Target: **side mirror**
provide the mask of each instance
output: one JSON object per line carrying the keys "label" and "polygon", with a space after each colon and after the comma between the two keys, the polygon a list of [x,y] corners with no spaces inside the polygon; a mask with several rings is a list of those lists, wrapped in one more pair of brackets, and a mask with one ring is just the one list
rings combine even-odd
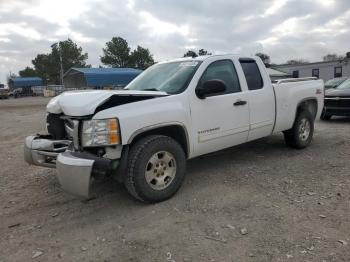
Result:
{"label": "side mirror", "polygon": [[221,93],[226,91],[226,87],[225,83],[221,80],[217,79],[212,79],[214,80],[209,80],[205,82],[201,85],[196,88],[195,92],[199,99],[205,99],[207,96],[216,94]]}

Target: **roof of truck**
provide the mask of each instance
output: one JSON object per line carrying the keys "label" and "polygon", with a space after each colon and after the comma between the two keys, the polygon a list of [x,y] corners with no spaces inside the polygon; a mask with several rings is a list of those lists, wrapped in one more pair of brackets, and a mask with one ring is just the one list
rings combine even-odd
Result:
{"label": "roof of truck", "polygon": [[203,61],[209,58],[216,57],[225,57],[230,56],[236,58],[256,58],[256,56],[247,55],[229,54],[217,54],[215,55],[211,55],[192,57],[185,57],[174,59],[173,59],[166,60],[160,63],[164,63],[180,61]]}

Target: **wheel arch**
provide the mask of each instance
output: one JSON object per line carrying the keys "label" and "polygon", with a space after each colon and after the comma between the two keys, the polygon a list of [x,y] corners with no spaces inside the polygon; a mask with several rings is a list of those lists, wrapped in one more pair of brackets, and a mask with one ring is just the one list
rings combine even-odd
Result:
{"label": "wheel arch", "polygon": [[130,137],[127,142],[128,146],[147,136],[154,135],[164,135],[172,138],[180,144],[184,151],[186,156],[186,158],[188,158],[190,154],[190,145],[188,133],[186,128],[183,124],[179,123],[168,123],[164,124],[156,125],[140,129],[134,132]]}
{"label": "wheel arch", "polygon": [[318,103],[316,98],[314,97],[310,97],[304,99],[298,103],[296,112],[295,119],[300,112],[304,110],[308,110],[313,116],[313,117],[315,120],[317,115],[318,109]]}

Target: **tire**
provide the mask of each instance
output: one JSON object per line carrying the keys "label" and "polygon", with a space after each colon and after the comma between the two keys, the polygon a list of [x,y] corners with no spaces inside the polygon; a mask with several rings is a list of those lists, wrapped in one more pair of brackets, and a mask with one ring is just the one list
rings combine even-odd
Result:
{"label": "tire", "polygon": [[305,148],[310,145],[310,144],[312,140],[314,129],[314,120],[313,116],[310,112],[305,110],[298,113],[293,126],[291,129],[284,132],[284,137],[286,144],[290,147],[298,149],[301,149]]}
{"label": "tire", "polygon": [[183,149],[180,144],[170,137],[158,135],[154,135],[143,138],[137,142],[131,147],[127,163],[126,174],[124,182],[126,188],[133,197],[144,202],[153,203],[160,202],[168,199],[176,193],[182,184],[185,177],[186,169],[186,157]]}
{"label": "tire", "polygon": [[331,119],[332,115],[326,114],[325,110],[323,110],[321,115],[320,119],[324,121],[327,121]]}

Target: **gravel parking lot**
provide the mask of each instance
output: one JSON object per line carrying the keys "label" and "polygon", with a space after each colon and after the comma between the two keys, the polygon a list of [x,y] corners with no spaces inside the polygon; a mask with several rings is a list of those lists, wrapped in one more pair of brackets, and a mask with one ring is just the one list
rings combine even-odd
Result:
{"label": "gravel parking lot", "polygon": [[339,118],[326,122],[317,122],[313,144],[307,149],[300,151],[287,148],[280,134],[189,161],[187,177],[183,186],[173,199],[154,205],[146,205],[132,199],[121,185],[113,181],[108,181],[94,185],[94,198],[88,201],[78,200],[60,189],[54,170],[30,166],[23,161],[23,139],[28,135],[45,131],[45,106],[49,99],[38,97],[4,100],[0,102],[0,261],[240,261],[350,261],[350,119]]}

